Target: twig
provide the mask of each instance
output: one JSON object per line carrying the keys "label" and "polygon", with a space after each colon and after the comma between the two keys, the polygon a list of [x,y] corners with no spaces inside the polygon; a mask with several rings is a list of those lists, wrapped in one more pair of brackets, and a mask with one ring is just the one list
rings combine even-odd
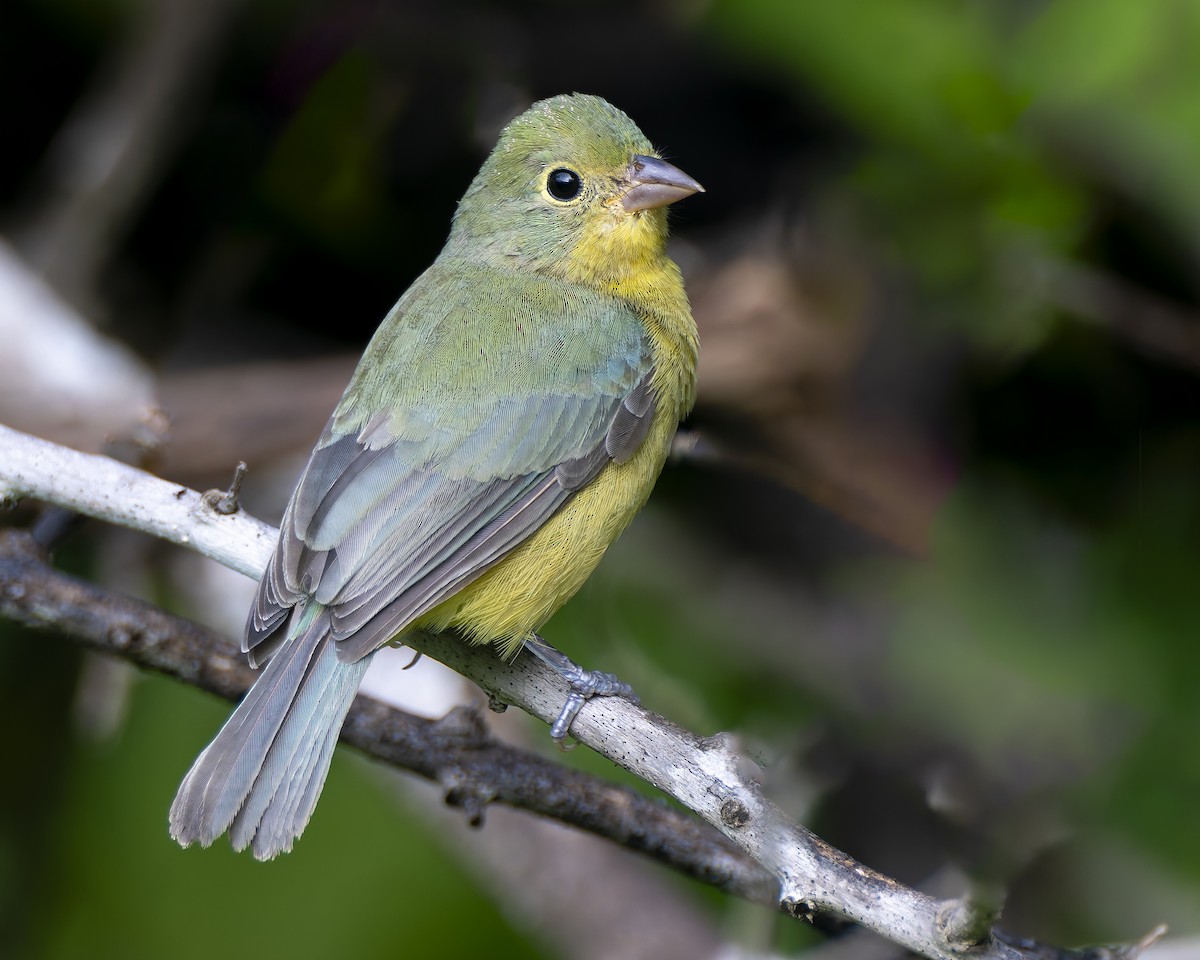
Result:
{"label": "twig", "polygon": [[231,484],[227,490],[213,489],[207,491],[201,496],[204,503],[219,515],[231,515],[236,513],[241,509],[240,498],[241,486],[248,470],[247,464],[243,461],[239,461],[235,469]]}
{"label": "twig", "polygon": [[[571,728],[574,738],[669,794],[721,831],[775,879],[778,892],[772,901],[792,916],[810,918],[814,911],[830,911],[864,926],[923,956],[945,960],[957,958],[1084,958],[1132,960],[1152,941],[1076,952],[1012,938],[990,926],[992,908],[934,899],[856,862],[793,821],[758,791],[751,764],[736,753],[728,735],[704,738],[617,697],[591,702]],[[0,427],[0,497],[33,496],[92,515],[161,534],[255,576],[264,568],[274,537],[270,528],[241,514],[220,517],[202,508],[199,495],[102,457],[79,454]],[[526,787],[546,805],[543,812],[592,829],[596,805],[615,789],[537,760],[516,766],[513,783],[491,765],[478,770],[472,763],[474,751],[491,749],[471,716],[458,710],[439,722],[420,721],[359,698],[342,736],[354,745],[378,744],[379,755],[403,757],[407,766],[442,783],[451,799],[476,816],[504,790]],[[549,723],[557,715],[564,693],[559,678],[535,660],[501,661],[489,648],[469,646],[448,635],[408,637],[410,647],[440,660],[477,683],[498,700],[514,704]],[[140,649],[157,669],[168,666],[184,678],[231,695],[229,676],[243,669],[226,643],[213,655],[208,640],[168,655],[163,653],[174,634],[165,629],[136,634],[128,630],[114,632],[124,655]],[[87,615],[63,618],[71,632],[92,639],[91,619],[112,598],[100,594]],[[624,821],[625,844],[648,849],[639,815]],[[39,610],[10,586],[4,590],[3,610]],[[744,886],[756,901],[764,898],[760,876]],[[711,863],[741,862],[728,852]],[[414,736],[414,724],[429,724],[423,737]],[[665,845],[673,850],[680,837],[672,837]],[[97,589],[74,581],[75,590]],[[53,460],[49,473],[41,464]]]}

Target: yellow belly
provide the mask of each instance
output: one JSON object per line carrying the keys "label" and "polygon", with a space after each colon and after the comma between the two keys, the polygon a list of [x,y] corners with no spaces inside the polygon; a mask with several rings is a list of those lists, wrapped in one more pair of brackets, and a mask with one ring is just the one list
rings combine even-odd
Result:
{"label": "yellow belly", "polygon": [[534,534],[474,582],[415,621],[413,628],[459,631],[474,643],[498,642],[505,656],[515,655],[522,642],[579,590],[611,545],[645,503],[665,461],[679,416],[673,404],[663,404],[637,454],[624,464],[611,463]]}
{"label": "yellow belly", "polygon": [[679,419],[691,409],[695,394],[696,332],[678,269],[673,262],[659,255],[628,276],[616,279],[608,292],[631,302],[654,306],[642,314],[655,359],[655,373],[651,384],[657,400],[654,421],[637,453],[622,465],[611,461],[591,483],[581,490],[527,540],[468,586],[414,621],[413,629],[456,630],[475,643],[497,642],[505,656],[515,655],[525,640],[582,587],[608,549],[646,501],[664,465]]}

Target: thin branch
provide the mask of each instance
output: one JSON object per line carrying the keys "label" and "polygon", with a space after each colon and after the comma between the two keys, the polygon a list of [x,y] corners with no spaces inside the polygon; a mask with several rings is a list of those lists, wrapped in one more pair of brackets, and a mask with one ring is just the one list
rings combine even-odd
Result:
{"label": "thin branch", "polygon": [[[751,763],[736,753],[729,735],[704,738],[617,697],[591,701],[571,727],[574,738],[677,799],[718,829],[776,880],[778,893],[772,901],[793,917],[805,918],[817,911],[830,911],[870,929],[923,956],[945,960],[960,958],[1081,958],[1131,960],[1151,942],[1076,951],[1015,939],[990,926],[992,906],[931,898],[865,866],[820,840],[759,793]],[[76,453],[0,427],[0,498],[29,496],[171,538],[256,577],[265,566],[274,537],[270,528],[241,514],[220,516],[207,509],[201,496],[105,458]],[[441,721],[418,721],[360,697],[342,735],[357,746],[365,745],[442,783],[451,799],[476,816],[502,787],[544,804],[542,811],[589,828],[598,803],[621,802],[610,787],[531,758],[510,783],[490,764],[479,770],[471,763],[476,749],[492,749],[469,713],[455,711]],[[464,674],[501,702],[512,703],[549,723],[557,714],[564,695],[561,680],[546,667],[528,658],[503,662],[487,647],[472,647],[448,635],[406,637],[406,644]],[[226,642],[215,655],[205,642],[165,655],[172,631],[150,629],[144,633],[115,630],[123,655],[142,649],[158,670],[167,665],[189,682],[216,685],[232,696],[230,675],[243,669]],[[3,610],[23,610],[21,618],[36,617],[38,608],[10,585],[3,590]],[[622,822],[626,845],[648,848],[640,811]],[[78,617],[72,625],[93,643],[90,619],[112,598],[100,594],[90,614]],[[764,900],[761,882],[742,872],[751,899]],[[724,851],[713,874],[724,876],[737,857]],[[674,850],[681,839],[683,833],[661,843]],[[75,590],[96,590],[73,580]]]}
{"label": "thin branch", "polygon": [[[418,717],[362,695],[356,699],[342,732],[342,740],[371,756],[440,784],[448,804],[461,808],[473,823],[481,823],[487,804],[501,803],[560,821],[597,834],[734,895],[773,904],[773,886],[767,874],[714,830],[679,811],[585,773],[577,772],[493,739],[476,711],[459,707],[438,721]],[[172,616],[145,602],[109,591],[54,570],[28,533],[0,529],[0,614],[27,626],[64,633],[94,648],[168,675],[234,701],[242,697],[257,677],[233,642],[183,618]]]}
{"label": "thin branch", "polygon": [[245,575],[258,578],[267,564],[278,530],[245,514],[223,515],[211,510],[201,494],[103,456],[85,454],[0,426],[0,449],[4,452],[0,478],[0,502],[28,496],[109,522],[141,531],[191,549]]}

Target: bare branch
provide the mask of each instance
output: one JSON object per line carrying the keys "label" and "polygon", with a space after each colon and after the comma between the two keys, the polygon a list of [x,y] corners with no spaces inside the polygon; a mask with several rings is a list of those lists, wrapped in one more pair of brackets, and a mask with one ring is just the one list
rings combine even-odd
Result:
{"label": "bare branch", "polygon": [[[501,803],[564,822],[617,842],[733,895],[772,904],[773,887],[768,874],[704,823],[629,790],[493,740],[476,711],[460,707],[438,721],[418,717],[361,695],[355,702],[342,731],[342,739],[371,756],[441,784],[447,803],[462,809],[473,823],[481,822],[488,803]],[[53,570],[27,533],[0,529],[0,614],[28,626],[65,633],[93,648],[174,677],[231,700],[239,700],[257,677],[233,642],[187,620],[167,614],[145,602],[115,593]]]}
{"label": "bare branch", "polygon": [[[574,738],[677,799],[719,830],[775,880],[777,906],[799,919],[825,910],[854,921],[923,956],[945,960],[960,958],[1083,958],[1133,960],[1154,940],[1154,934],[1135,944],[1075,951],[1014,939],[990,926],[995,907],[930,897],[862,865],[806,830],[758,791],[752,764],[735,752],[731,736],[701,737],[618,697],[591,701],[572,726]],[[622,808],[635,795],[490,742],[472,713],[456,710],[441,721],[423,721],[359,697],[343,732],[343,739],[442,783],[449,800],[477,817],[491,801],[514,802],[594,831],[601,819],[614,838],[759,902],[766,899],[763,875],[746,866],[744,859],[710,840],[699,860],[691,854],[698,834],[681,820],[652,838],[645,830],[652,805]],[[109,460],[66,450],[0,427],[0,497],[31,496],[171,538],[256,577],[265,566],[275,532],[242,514],[220,516],[207,509],[200,495]],[[251,680],[228,643],[199,638],[196,627],[169,629],[174,619],[143,604],[124,630],[99,616],[113,598],[74,580],[62,615],[47,614],[55,602],[32,597],[18,566],[0,570],[0,611],[25,621],[61,623],[92,643],[118,649],[123,655],[233,697]],[[405,637],[408,645],[439,660],[476,682],[494,697],[550,722],[558,713],[564,694],[560,678],[531,658],[506,663],[486,647],[473,647],[447,635]],[[73,613],[72,597],[88,599],[87,613]],[[43,565],[40,582],[49,589],[58,582]],[[481,759],[497,748],[505,751],[502,762]],[[30,461],[54,460],[49,470]],[[183,648],[170,648],[182,636]]]}
{"label": "bare branch", "polygon": [[0,450],[4,451],[0,482],[0,501],[28,496],[102,520],[141,531],[190,548],[230,568],[255,578],[264,570],[278,533],[274,528],[244,514],[223,515],[211,510],[199,493],[103,456],[82,453],[0,426]]}

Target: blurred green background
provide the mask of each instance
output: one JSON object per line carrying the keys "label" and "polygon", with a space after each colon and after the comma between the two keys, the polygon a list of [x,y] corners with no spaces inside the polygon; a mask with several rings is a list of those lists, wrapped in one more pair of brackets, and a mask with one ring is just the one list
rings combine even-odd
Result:
{"label": "blurred green background", "polygon": [[[1200,175],[1200,1],[1110,0],[675,0],[661,4],[486,2],[11,0],[0,11],[4,148],[0,153],[0,233],[19,255],[106,336],[131,347],[157,377],[159,399],[175,425],[155,465],[165,477],[198,486],[223,484],[237,458],[251,462],[250,507],[273,521],[360,348],[392,301],[441,248],[455,203],[504,122],[539,97],[575,90],[607,96],[709,191],[674,211],[675,254],[687,274],[704,348],[696,447],[669,466],[651,504],[587,587],[544,631],[559,648],[632,681],[648,706],[703,733],[733,729],[764,766],[764,788],[824,837],[872,866],[943,895],[958,893],[967,876],[1005,887],[1007,928],[1056,943],[1134,939],[1162,920],[1179,936],[1200,937],[1200,643]],[[13,957],[638,956],[637,945],[567,942],[610,877],[598,862],[588,895],[546,927],[504,897],[519,881],[430,826],[434,794],[405,795],[359,757],[339,756],[312,826],[291,856],[264,866],[223,849],[181,852],[166,837],[166,811],[179,778],[229,707],[158,676],[122,680],[68,643],[0,624],[0,721],[6,730],[0,813],[0,954]],[[73,569],[202,619],[165,549],[89,525],[63,558]],[[798,954],[823,935],[653,870],[647,880],[721,943]],[[31,395],[0,419],[27,428],[53,396]],[[562,760],[619,776],[580,749]],[[530,723],[522,735],[547,750],[545,731]]]}

